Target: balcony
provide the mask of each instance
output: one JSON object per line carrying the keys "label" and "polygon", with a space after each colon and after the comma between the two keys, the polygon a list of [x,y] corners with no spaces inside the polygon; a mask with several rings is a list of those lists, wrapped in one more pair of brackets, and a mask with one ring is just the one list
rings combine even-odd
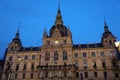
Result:
{"label": "balcony", "polygon": [[38,65],[37,68],[39,70],[63,70],[74,69],[78,68],[75,66],[77,65],[71,64],[67,65]]}

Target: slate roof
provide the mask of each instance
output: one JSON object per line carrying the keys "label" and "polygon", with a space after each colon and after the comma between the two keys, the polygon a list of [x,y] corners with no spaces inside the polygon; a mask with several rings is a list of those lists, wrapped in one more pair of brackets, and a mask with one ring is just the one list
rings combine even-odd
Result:
{"label": "slate roof", "polygon": [[104,46],[100,43],[95,43],[93,44],[77,44],[73,45],[74,50],[75,49],[84,48],[100,48]]}
{"label": "slate roof", "polygon": [[19,51],[36,51],[40,50],[40,47],[24,47]]}

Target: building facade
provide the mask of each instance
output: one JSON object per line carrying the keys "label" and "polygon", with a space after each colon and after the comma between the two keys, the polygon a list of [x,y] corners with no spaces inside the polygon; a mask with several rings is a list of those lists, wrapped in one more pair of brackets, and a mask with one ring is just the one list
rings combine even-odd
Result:
{"label": "building facade", "polygon": [[46,30],[44,30],[43,35],[42,42],[42,46],[38,47],[23,47],[21,41],[19,37],[19,29],[14,37],[11,42],[8,46],[8,48],[6,56],[5,63],[2,75],[2,79],[0,80],[120,80],[120,68],[119,64],[118,55],[116,54],[119,54],[116,48],[114,43],[116,40],[116,38],[109,29],[105,21],[104,27],[104,31],[101,38],[101,42],[100,43],[86,44],[73,44],[72,38],[72,34],[70,28],[65,26],[63,23],[61,12],[59,6],[57,13],[55,23],[51,28],[49,34],[47,34]]}
{"label": "building facade", "polygon": [[2,76],[3,65],[4,63],[4,60],[0,59],[0,80]]}

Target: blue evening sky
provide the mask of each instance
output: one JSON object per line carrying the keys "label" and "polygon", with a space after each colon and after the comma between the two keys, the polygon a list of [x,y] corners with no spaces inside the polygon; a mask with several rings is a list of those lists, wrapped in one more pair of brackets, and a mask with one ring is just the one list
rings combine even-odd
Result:
{"label": "blue evening sky", "polygon": [[[54,24],[57,11],[58,7],[58,0],[0,0],[0,58],[2,58],[6,49],[8,45],[15,36],[15,34],[18,28],[18,24],[20,21],[20,36],[22,43],[24,47],[35,46],[41,46],[42,44],[42,37],[45,26],[48,34],[52,25]],[[74,44],[92,43],[96,43],[101,41],[101,37],[104,30],[104,15],[105,17],[110,30],[117,38],[117,40],[120,40],[120,0],[61,0],[60,3],[61,11],[64,23],[64,25],[68,26],[68,24],[70,28],[73,36],[73,40]]]}

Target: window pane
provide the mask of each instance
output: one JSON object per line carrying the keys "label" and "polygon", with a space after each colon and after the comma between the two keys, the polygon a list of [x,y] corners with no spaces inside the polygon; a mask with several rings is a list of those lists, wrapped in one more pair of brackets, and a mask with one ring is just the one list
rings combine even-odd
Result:
{"label": "window pane", "polygon": [[19,68],[19,64],[17,64],[16,67],[16,72]]}
{"label": "window pane", "polygon": [[83,57],[87,57],[87,56],[86,52],[83,52]]}
{"label": "window pane", "polygon": [[24,60],[28,60],[28,55],[25,55],[24,58]]}
{"label": "window pane", "polygon": [[22,77],[24,78],[22,79],[25,79],[25,75],[26,76],[24,72]]}
{"label": "window pane", "polygon": [[11,56],[9,56],[9,60],[11,61],[13,57]]}
{"label": "window pane", "polygon": [[34,70],[34,63],[32,63],[31,66],[31,70]]}
{"label": "window pane", "polygon": [[94,77],[97,77],[97,72],[94,72]]}
{"label": "window pane", "polygon": [[45,54],[45,61],[49,61],[50,59],[50,54],[51,53],[47,52]]}
{"label": "window pane", "polygon": [[58,52],[56,50],[54,53],[54,60],[58,60]]}
{"label": "window pane", "polygon": [[78,78],[79,77],[79,73],[77,71],[76,73],[76,78]]}
{"label": "window pane", "polygon": [[31,79],[33,79],[33,73],[31,73]]}
{"label": "window pane", "polygon": [[103,51],[101,51],[100,54],[100,56],[105,56]]}
{"label": "window pane", "polygon": [[23,69],[24,70],[26,70],[27,66],[27,64],[24,64]]}
{"label": "window pane", "polygon": [[85,77],[88,78],[88,72],[85,72]]}
{"label": "window pane", "polygon": [[115,77],[118,78],[119,76],[119,74],[117,73],[115,73]]}
{"label": "window pane", "polygon": [[63,54],[63,60],[67,60],[67,53],[64,49]]}
{"label": "window pane", "polygon": [[107,72],[104,72],[104,78],[108,77],[107,76]]}
{"label": "window pane", "polygon": [[91,52],[91,56],[94,57],[95,57],[95,52]]}
{"label": "window pane", "polygon": [[67,73],[68,72],[64,71],[64,77],[67,77]]}
{"label": "window pane", "polygon": [[102,66],[105,70],[106,69],[106,65],[105,61],[102,61]]}
{"label": "window pane", "polygon": [[46,70],[45,75],[45,77],[48,77],[48,72]]}
{"label": "window pane", "polygon": [[15,77],[16,80],[18,76],[16,72]]}
{"label": "window pane", "polygon": [[74,58],[78,58],[78,53],[75,53],[74,56]]}
{"label": "window pane", "polygon": [[32,59],[34,60],[35,59],[35,55],[32,55]]}
{"label": "window pane", "polygon": [[83,61],[83,67],[86,68],[88,67],[87,61]]}

